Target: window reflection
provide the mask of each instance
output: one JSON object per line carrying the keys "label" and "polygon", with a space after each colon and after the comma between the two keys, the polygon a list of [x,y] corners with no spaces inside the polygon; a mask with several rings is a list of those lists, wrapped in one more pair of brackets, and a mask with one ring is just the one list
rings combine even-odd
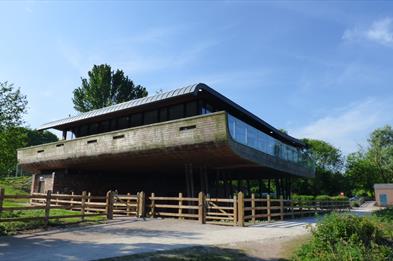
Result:
{"label": "window reflection", "polygon": [[253,127],[249,125],[229,114],[228,115],[228,126],[230,133],[234,140],[238,142],[256,149],[272,156],[275,156],[288,161],[294,162],[307,167],[313,168],[313,163],[304,149],[300,149],[286,144]]}

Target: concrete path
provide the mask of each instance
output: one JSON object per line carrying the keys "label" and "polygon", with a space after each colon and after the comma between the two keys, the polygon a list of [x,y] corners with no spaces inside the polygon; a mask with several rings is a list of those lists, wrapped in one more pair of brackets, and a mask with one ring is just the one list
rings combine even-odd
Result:
{"label": "concrete path", "polygon": [[40,261],[45,260],[93,260],[103,258],[164,250],[200,245],[214,245],[259,240],[265,240],[302,235],[308,233],[305,227],[315,222],[315,218],[307,218],[258,224],[250,227],[231,227],[212,225],[202,225],[194,221],[180,221],[172,219],[159,220],[153,219],[144,221],[133,218],[123,218],[111,221],[107,224],[53,230],[9,237],[0,237],[0,259],[9,261],[18,260]]}

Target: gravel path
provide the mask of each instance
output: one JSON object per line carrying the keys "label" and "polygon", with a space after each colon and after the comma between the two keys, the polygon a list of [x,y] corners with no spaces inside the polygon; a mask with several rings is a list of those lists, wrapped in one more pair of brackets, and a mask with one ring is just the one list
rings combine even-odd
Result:
{"label": "gravel path", "polygon": [[307,218],[258,224],[250,227],[231,227],[212,225],[201,225],[194,221],[180,221],[172,219],[161,220],[157,219],[138,220],[134,218],[124,218],[110,221],[106,224],[60,229],[55,229],[43,232],[38,232],[10,237],[0,237],[0,260],[28,260],[32,261],[53,260],[91,260],[109,257],[164,250],[200,245],[208,245],[231,244],[238,242],[277,239],[308,234],[305,226],[315,222],[315,218]]}

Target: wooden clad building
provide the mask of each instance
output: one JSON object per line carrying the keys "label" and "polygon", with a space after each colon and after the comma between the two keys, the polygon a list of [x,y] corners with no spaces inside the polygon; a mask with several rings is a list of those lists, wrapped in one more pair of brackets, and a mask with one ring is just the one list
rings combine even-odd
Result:
{"label": "wooden clad building", "polygon": [[250,192],[250,187],[257,185],[259,194],[272,192],[289,197],[291,179],[298,177],[313,178],[315,171],[314,163],[308,154],[304,143],[278,130],[261,119],[204,84],[200,83],[153,96],[138,99],[44,124],[39,130],[54,129],[63,131],[63,140],[56,142],[18,150],[18,162],[22,168],[33,173],[32,192],[50,190],[64,192],[88,190],[94,193],[103,193],[111,189],[121,192],[138,191],[153,192],[168,195],[174,195],[180,192],[191,196],[202,190],[211,196],[229,196],[238,191]]}

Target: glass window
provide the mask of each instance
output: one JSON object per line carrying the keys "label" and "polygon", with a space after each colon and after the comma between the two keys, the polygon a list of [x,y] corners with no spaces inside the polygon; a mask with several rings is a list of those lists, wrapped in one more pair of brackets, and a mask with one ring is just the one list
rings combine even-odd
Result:
{"label": "glass window", "polygon": [[212,106],[209,104],[205,103],[202,108],[202,114],[208,114],[214,112],[214,110],[213,106]]}
{"label": "glass window", "polygon": [[116,119],[111,119],[110,122],[110,131],[118,130],[117,129],[117,119],[115,118]]}
{"label": "glass window", "polygon": [[144,113],[144,124],[150,124],[158,122],[158,110],[152,110],[154,111],[149,111]]}
{"label": "glass window", "polygon": [[274,156],[278,157],[284,160],[295,162],[314,169],[314,164],[310,157],[308,156],[307,151],[296,148],[292,146],[286,144],[255,128],[232,116],[228,114],[228,128],[231,136],[238,142],[251,147],[268,154]]}
{"label": "glass window", "polygon": [[104,121],[100,123],[99,130],[100,133],[107,132],[109,131],[109,121]]}
{"label": "glass window", "polygon": [[86,136],[88,131],[88,126],[86,125],[82,125],[80,128],[80,136]]}
{"label": "glass window", "polygon": [[135,114],[131,116],[131,127],[139,126],[142,125],[142,114],[140,113],[136,114]]}
{"label": "glass window", "polygon": [[166,107],[165,108],[161,108],[160,110],[160,114],[159,112],[160,116],[159,116],[160,118],[160,122],[167,121],[167,115],[168,111]]}
{"label": "glass window", "polygon": [[182,104],[178,104],[180,105],[176,105],[169,107],[169,120],[179,119],[184,117],[184,105]]}
{"label": "glass window", "polygon": [[98,123],[93,123],[89,125],[89,132],[90,136],[92,134],[97,134],[98,132]]}
{"label": "glass window", "polygon": [[195,101],[191,102],[186,103],[186,117],[189,117],[194,116],[198,114],[197,102]]}
{"label": "glass window", "polygon": [[116,129],[123,129],[128,128],[129,124],[129,118],[127,117],[122,117],[118,119],[118,128]]}

